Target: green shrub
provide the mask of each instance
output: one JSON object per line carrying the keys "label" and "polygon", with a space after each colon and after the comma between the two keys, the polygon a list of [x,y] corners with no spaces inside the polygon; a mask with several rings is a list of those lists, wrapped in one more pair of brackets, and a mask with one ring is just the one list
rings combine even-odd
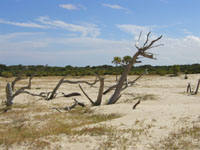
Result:
{"label": "green shrub", "polygon": [[1,76],[6,78],[13,77],[13,74],[11,72],[5,71],[1,73]]}

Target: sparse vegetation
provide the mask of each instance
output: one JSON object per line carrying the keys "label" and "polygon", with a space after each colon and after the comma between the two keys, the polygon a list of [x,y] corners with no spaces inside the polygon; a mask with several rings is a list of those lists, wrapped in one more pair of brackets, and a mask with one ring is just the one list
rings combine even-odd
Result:
{"label": "sparse vegetation", "polygon": [[178,131],[170,133],[169,136],[163,139],[156,144],[151,144],[151,149],[158,150],[162,149],[163,150],[195,150],[200,149],[200,142],[199,144],[200,138],[200,127],[198,126],[194,126],[190,127],[183,127],[178,130]]}
{"label": "sparse vegetation", "polygon": [[[9,112],[5,114],[9,118],[4,124],[1,120],[0,127],[0,145],[4,145],[4,147],[8,148],[15,144],[20,144],[27,143],[36,149],[38,147],[42,149],[50,145],[49,141],[45,139],[49,136],[56,136],[62,134],[69,136],[81,135],[85,134],[92,135],[96,135],[105,134],[105,132],[109,132],[110,129],[102,126],[90,128],[86,126],[92,124],[110,120],[121,117],[121,115],[117,114],[99,114],[93,113],[91,109],[86,107],[87,108],[77,108],[73,110],[66,113],[56,113],[48,112],[42,113],[33,107],[31,110],[30,106],[27,110],[24,105],[21,110],[14,110]],[[33,111],[36,115],[30,116]],[[17,109],[14,106],[13,109]],[[2,115],[0,118],[2,121]],[[23,112],[26,110],[28,112]],[[84,128],[77,129],[81,127]]]}
{"label": "sparse vegetation", "polygon": [[112,132],[112,130],[110,130],[111,132],[106,138],[100,145],[98,149],[101,150],[106,150],[115,149],[124,150],[128,148],[131,149],[135,149],[138,142],[140,142],[140,139],[144,136],[148,135],[149,131],[149,130],[152,126],[153,125],[146,124],[145,125],[144,120],[136,120],[134,125],[131,128],[121,129],[114,128],[114,131],[116,132]]}

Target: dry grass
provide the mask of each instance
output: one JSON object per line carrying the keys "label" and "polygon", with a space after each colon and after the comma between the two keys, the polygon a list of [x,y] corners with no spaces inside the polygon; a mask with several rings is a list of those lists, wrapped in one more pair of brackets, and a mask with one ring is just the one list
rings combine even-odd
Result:
{"label": "dry grass", "polygon": [[[0,119],[0,145],[3,145],[3,147],[8,148],[12,147],[14,145],[24,145],[26,142],[30,147],[31,145],[30,149],[38,149],[38,148],[42,149],[46,147],[50,146],[51,141],[45,140],[50,136],[57,136],[61,134],[64,134],[68,136],[82,135],[85,134],[92,135],[96,135],[105,134],[105,132],[109,132],[110,129],[102,126],[90,128],[86,126],[92,124],[110,120],[121,117],[121,115],[117,114],[96,114],[89,108],[78,108],[68,112],[64,113],[46,112],[46,109],[44,114],[44,108],[39,109],[34,107],[22,105],[19,110],[19,105],[17,105],[13,110],[7,113],[1,114]],[[30,115],[29,113],[33,112],[37,115]],[[55,138],[51,139],[55,141]],[[43,113],[40,111],[43,110]]]}
{"label": "dry grass", "polygon": [[200,148],[200,126],[194,126],[190,127],[183,127],[178,130],[178,131],[170,133],[167,137],[161,140],[157,143],[155,144],[151,144],[150,147],[151,149],[158,150],[162,149],[163,150],[199,150]]}
{"label": "dry grass", "polygon": [[146,124],[145,125],[144,120],[136,120],[134,125],[130,128],[118,129],[115,127],[111,127],[113,128],[108,131],[111,133],[107,134],[105,140],[101,142],[98,148],[100,150],[108,150],[115,149],[124,150],[128,148],[129,149],[136,149],[136,144],[141,141],[140,140],[143,136],[147,136],[149,134],[149,130],[152,126],[152,124]]}

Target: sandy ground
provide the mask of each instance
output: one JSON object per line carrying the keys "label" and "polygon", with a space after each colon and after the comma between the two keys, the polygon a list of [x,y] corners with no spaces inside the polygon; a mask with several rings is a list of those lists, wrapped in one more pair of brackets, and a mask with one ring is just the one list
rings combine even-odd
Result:
{"label": "sandy ground", "polygon": [[[122,92],[122,96],[116,104],[112,105],[105,105],[106,101],[111,96],[112,92],[103,97],[103,102],[102,106],[92,108],[95,112],[108,114],[111,113],[117,113],[122,114],[122,117],[110,121],[99,123],[120,128],[131,128],[135,126],[137,121],[143,122],[143,125],[148,125],[149,126],[148,134],[140,137],[140,141],[133,143],[134,147],[130,144],[125,149],[136,149],[141,150],[146,149],[150,149],[150,145],[157,143],[162,139],[166,137],[171,133],[182,127],[196,124],[200,124],[200,94],[192,95],[186,93],[186,85],[190,82],[195,90],[198,79],[200,79],[200,74],[195,75],[188,75],[189,79],[185,80],[183,75],[177,77],[159,76],[144,76],[133,86],[128,88]],[[71,149],[75,150],[80,149],[97,149],[99,143],[104,140],[104,137],[95,137],[86,136],[76,137],[76,140],[70,139],[65,135],[60,135],[60,139],[59,142],[53,143],[51,149]],[[51,101],[44,101],[39,98],[23,94],[15,98],[15,103],[19,104],[30,103],[34,101],[39,105],[45,105],[49,107],[58,106],[66,106],[72,103],[72,98],[67,98],[59,97]],[[51,91],[55,86],[61,77],[44,77],[42,78],[34,78],[31,93],[37,93]],[[80,102],[84,102],[85,104],[90,105],[89,101],[87,99],[81,92],[78,85],[63,84],[58,91],[68,93],[75,92],[79,92],[83,95],[77,98]],[[98,83],[93,87],[83,84],[82,85],[90,97],[95,100],[97,96],[99,84]],[[2,101],[5,94],[4,88],[7,82],[13,79],[5,79],[1,78],[0,80],[1,94],[0,98]],[[105,89],[115,83],[115,76],[105,76]],[[132,108],[136,102],[138,97],[142,97],[146,95],[148,96],[144,99],[141,98],[141,102],[134,111]],[[86,80],[91,82],[94,81],[95,77],[85,77],[80,79],[70,79],[73,80]],[[128,80],[133,80],[137,76],[130,76]],[[24,85],[25,81],[18,83],[18,86]],[[112,149],[124,149],[119,146]],[[16,149],[27,149],[22,146]],[[154,98],[148,97],[150,95]]]}

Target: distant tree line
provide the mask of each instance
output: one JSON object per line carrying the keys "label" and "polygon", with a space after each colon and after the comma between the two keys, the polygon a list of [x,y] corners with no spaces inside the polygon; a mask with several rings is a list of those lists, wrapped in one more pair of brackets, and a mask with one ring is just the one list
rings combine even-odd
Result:
{"label": "distant tree line", "polygon": [[[67,76],[65,75],[73,76],[77,76],[98,75],[114,75],[121,74],[123,70],[124,65],[119,65],[113,66],[109,65],[95,66],[75,67],[69,65],[64,67],[45,66],[41,65],[33,66],[34,65],[27,66],[19,65],[7,66],[3,64],[0,64],[0,76],[4,77],[8,77],[17,76],[22,73],[25,76],[29,76],[32,74],[37,72],[37,76]],[[148,74],[153,75],[162,75],[171,74],[178,75],[179,73],[186,74],[193,74],[200,73],[200,64],[193,64],[191,65],[183,65],[163,66],[155,66],[147,65],[132,67],[132,68],[129,74],[132,75],[137,75],[143,73],[146,69],[148,70]],[[125,65],[128,62],[124,62]]]}

